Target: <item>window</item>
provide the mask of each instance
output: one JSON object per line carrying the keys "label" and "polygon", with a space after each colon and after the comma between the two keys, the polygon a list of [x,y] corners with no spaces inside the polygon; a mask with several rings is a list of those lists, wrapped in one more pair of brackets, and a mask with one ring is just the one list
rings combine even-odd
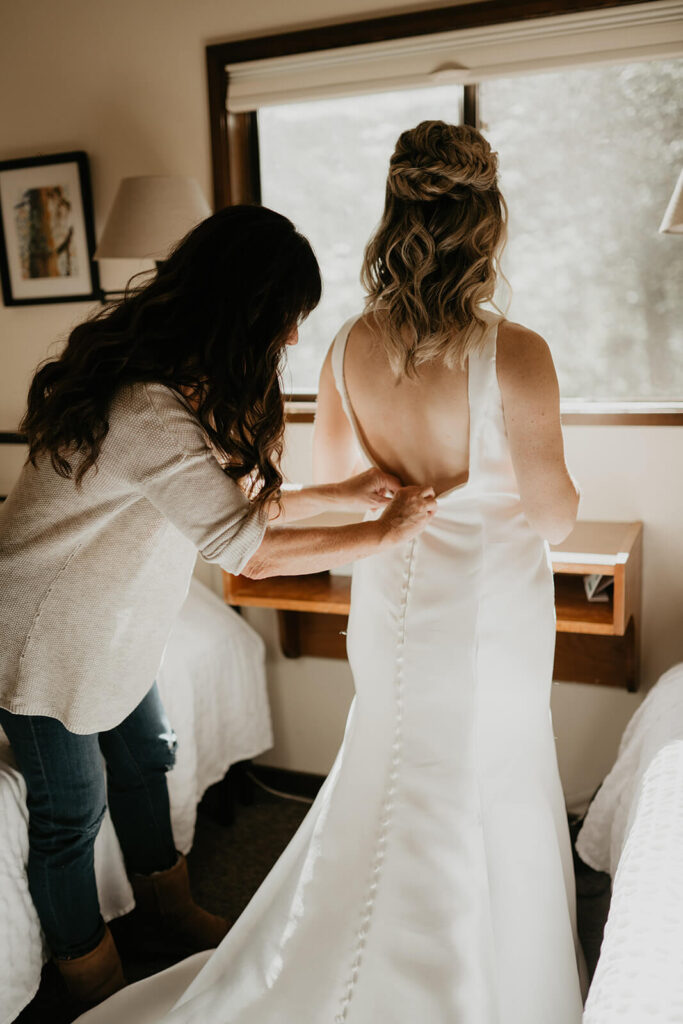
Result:
{"label": "window", "polygon": [[680,103],[683,68],[683,0],[627,1],[606,9],[602,0],[573,0],[563,14],[549,16],[545,0],[491,0],[294,32],[207,46],[216,204],[259,200],[289,215],[314,244],[323,270],[325,293],[321,306],[305,324],[290,363],[291,391],[314,393],[323,355],[341,322],[361,309],[363,298],[358,278],[363,248],[381,213],[388,158],[399,132],[428,116],[480,124],[500,156],[501,185],[510,207],[510,232],[502,266],[513,288],[507,315],[543,333],[552,346],[564,398],[577,397],[579,405],[564,407],[573,422],[683,423],[683,301],[680,288],[683,244],[677,236],[658,234],[658,226],[683,163],[683,109]]}
{"label": "window", "polygon": [[316,392],[322,362],[334,336],[344,321],[362,310],[363,298],[359,277],[364,247],[382,212],[388,162],[399,133],[426,118],[440,118],[457,123],[461,118],[463,87],[450,85],[409,92],[404,91],[299,103],[260,109],[258,116],[262,203],[288,216],[312,244],[321,267],[324,291],[320,305],[301,327],[299,344],[289,352],[290,391],[296,393]]}
{"label": "window", "polygon": [[[500,156],[501,187],[510,207],[509,239],[502,266],[512,288],[508,316],[543,334],[553,349],[563,396],[608,399],[672,399],[683,395],[683,243],[676,237],[656,231],[683,162],[683,61],[652,61],[618,66],[579,68],[547,74],[494,79],[480,85],[481,127]],[[363,307],[359,273],[364,246],[381,213],[389,157],[400,131],[426,118],[459,119],[463,92],[457,85],[308,102],[262,108],[258,115],[262,202],[288,215],[313,244],[321,266],[325,290],[321,305],[302,327],[300,343],[290,356],[291,391],[315,391],[323,357],[341,323]]]}
{"label": "window", "polygon": [[482,129],[499,153],[501,187],[510,207],[509,238],[502,266],[513,288],[509,317],[540,332],[551,344],[563,396],[618,399],[671,399],[683,397],[683,239],[657,231],[683,162],[683,60],[573,69],[551,74],[493,79],[479,86]]}

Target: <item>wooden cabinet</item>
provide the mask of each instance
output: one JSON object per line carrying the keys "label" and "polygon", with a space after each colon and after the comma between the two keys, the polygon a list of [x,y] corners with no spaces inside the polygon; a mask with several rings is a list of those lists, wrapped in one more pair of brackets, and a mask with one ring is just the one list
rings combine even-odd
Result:
{"label": "wooden cabinet", "polygon": [[[634,692],[638,686],[638,649],[640,638],[642,557],[642,524],[638,522],[602,522],[580,521],[565,542],[551,546],[556,602],[557,632],[554,679],[624,687]],[[350,600],[350,578],[327,573],[256,580],[224,573],[224,599],[231,605],[277,608],[283,654],[293,658],[302,655],[345,658],[345,633]],[[614,578],[606,602],[591,602],[586,598],[583,576],[597,573]]]}

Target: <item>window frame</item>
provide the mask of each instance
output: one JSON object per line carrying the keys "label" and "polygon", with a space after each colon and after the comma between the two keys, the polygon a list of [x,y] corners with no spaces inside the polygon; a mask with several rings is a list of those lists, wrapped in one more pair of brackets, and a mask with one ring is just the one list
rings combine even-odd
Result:
{"label": "window frame", "polygon": [[[479,0],[441,8],[359,20],[207,45],[206,52],[214,206],[215,210],[237,203],[261,203],[261,193],[257,112],[231,113],[227,112],[228,64],[426,35],[456,30],[607,8],[629,6],[642,0]],[[644,401],[640,403],[618,401],[568,400],[562,407],[562,423],[576,425],[683,426],[683,399],[671,402]],[[313,422],[317,395],[312,393],[288,395],[288,422]],[[464,123],[479,127],[479,89],[475,84],[464,86]]]}

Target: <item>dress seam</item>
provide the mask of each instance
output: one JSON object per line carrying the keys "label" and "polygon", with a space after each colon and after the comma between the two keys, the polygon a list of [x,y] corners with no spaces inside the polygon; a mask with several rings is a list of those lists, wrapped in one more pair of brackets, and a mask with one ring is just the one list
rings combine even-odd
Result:
{"label": "dress seam", "polygon": [[[485,528],[482,520],[481,541],[481,555],[480,576],[477,589],[473,658],[474,694],[474,750],[476,790],[479,810],[479,824],[487,883],[487,906],[493,968],[497,967],[498,957],[491,908],[491,880],[489,868],[489,861],[482,810],[480,759],[480,707],[479,662],[480,621],[482,600],[481,589],[481,579],[485,574],[484,563],[487,546],[484,534]],[[496,1019],[500,1020],[500,1007],[496,1000]]]}
{"label": "dress seam", "polygon": [[[479,825],[487,886],[487,912],[489,924],[489,935],[493,971],[497,968],[498,958],[491,902],[491,881],[488,851],[482,809],[480,750],[480,701],[481,695],[479,682],[480,672],[479,668],[482,596],[482,580],[486,578],[486,570],[485,565],[489,543],[486,533],[486,517],[480,513],[480,560],[477,584],[473,647],[473,704],[474,716],[473,727],[474,773],[478,806]],[[496,362],[498,323],[492,330],[492,351],[487,365],[488,373],[482,390],[480,410],[481,423],[492,421],[488,414],[493,397],[501,394],[497,385]],[[484,449],[485,438],[482,430],[478,454],[483,464],[486,460]],[[500,1020],[500,1007],[496,999],[495,1011],[496,1021]]]}
{"label": "dress seam", "polygon": [[379,823],[366,898],[357,935],[355,949],[349,976],[346,981],[339,1011],[334,1017],[334,1024],[345,1024],[358,979],[373,913],[385,856],[387,837],[391,826],[403,744],[403,692],[404,684],[403,665],[406,636],[406,626],[408,602],[413,575],[414,560],[417,540],[413,539],[409,544],[406,553],[401,598],[401,605],[395,665],[396,669],[394,686],[395,714],[390,766],[380,807]]}

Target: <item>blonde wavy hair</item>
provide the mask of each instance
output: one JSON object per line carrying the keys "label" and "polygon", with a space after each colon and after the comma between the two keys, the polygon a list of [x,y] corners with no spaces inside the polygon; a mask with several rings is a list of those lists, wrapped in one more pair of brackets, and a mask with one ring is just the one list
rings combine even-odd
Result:
{"label": "blonde wavy hair", "polygon": [[366,312],[376,313],[389,360],[395,375],[414,375],[419,365],[441,357],[447,366],[465,365],[468,354],[482,342],[485,324],[480,305],[493,299],[499,268],[498,261],[506,238],[507,208],[497,184],[497,157],[484,137],[473,127],[448,124],[442,121],[424,121],[400,135],[390,161],[383,217],[366,248],[360,279],[367,293]]}

